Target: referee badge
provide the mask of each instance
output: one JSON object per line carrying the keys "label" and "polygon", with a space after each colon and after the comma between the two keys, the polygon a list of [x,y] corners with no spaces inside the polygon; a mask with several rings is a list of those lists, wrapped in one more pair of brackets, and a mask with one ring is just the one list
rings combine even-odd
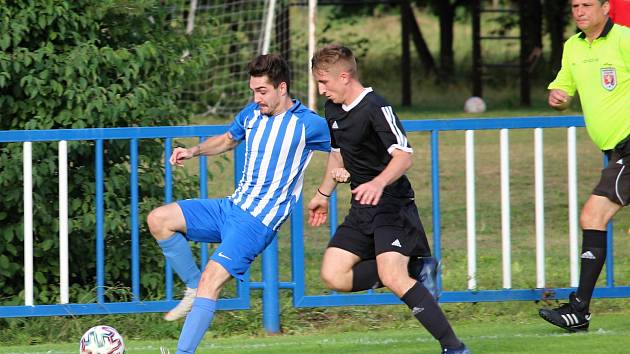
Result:
{"label": "referee badge", "polygon": [[615,68],[602,68],[601,71],[601,79],[602,85],[606,90],[611,91],[617,86],[617,81],[616,72]]}

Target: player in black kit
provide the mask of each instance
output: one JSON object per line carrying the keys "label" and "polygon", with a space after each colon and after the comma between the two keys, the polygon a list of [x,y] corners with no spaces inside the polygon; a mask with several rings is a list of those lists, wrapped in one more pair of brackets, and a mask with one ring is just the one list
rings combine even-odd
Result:
{"label": "player in black kit", "polygon": [[[356,61],[351,49],[338,45],[329,45],[318,50],[312,58],[313,74],[318,86],[319,93],[326,96],[325,114],[331,134],[332,151],[329,156],[326,173],[314,197],[309,203],[309,223],[316,227],[326,222],[328,209],[328,198],[339,182],[350,182],[352,197],[350,211],[330,242],[322,260],[321,278],[329,288],[338,291],[358,291],[385,285],[406,304],[419,321],[440,343],[443,353],[471,353],[457,337],[434,297],[436,293],[434,277],[436,268],[414,200],[414,192],[405,173],[412,165],[412,151],[401,123],[390,105],[370,88],[364,87],[358,79]],[[418,259],[422,260],[419,266],[413,266]]]}

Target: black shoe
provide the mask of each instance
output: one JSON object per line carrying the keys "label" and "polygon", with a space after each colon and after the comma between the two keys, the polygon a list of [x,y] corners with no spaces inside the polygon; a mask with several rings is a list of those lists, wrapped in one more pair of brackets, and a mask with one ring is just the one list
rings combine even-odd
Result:
{"label": "black shoe", "polygon": [[464,343],[461,343],[460,347],[456,348],[450,348],[442,347],[442,352],[440,353],[447,354],[471,354],[471,351],[466,347]]}
{"label": "black shoe", "polygon": [[554,309],[540,309],[539,314],[541,317],[550,323],[571,332],[583,331],[587,331],[590,324],[591,314],[587,312],[587,304],[579,300],[576,296],[575,292],[570,293],[569,303],[562,304],[562,305]]}
{"label": "black shoe", "polygon": [[409,268],[410,275],[415,278],[427,289],[436,300],[439,298],[440,292],[437,281],[438,274],[440,271],[440,264],[432,257],[419,257],[411,260],[410,259]]}

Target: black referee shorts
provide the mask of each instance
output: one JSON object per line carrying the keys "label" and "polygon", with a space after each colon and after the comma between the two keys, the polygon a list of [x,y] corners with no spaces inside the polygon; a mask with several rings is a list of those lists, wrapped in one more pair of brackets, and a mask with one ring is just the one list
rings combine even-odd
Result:
{"label": "black referee shorts", "polygon": [[599,182],[591,194],[605,197],[617,204],[624,206],[630,203],[630,154],[622,158],[618,152],[613,150],[606,153],[609,158],[608,166],[601,171],[601,176]]}
{"label": "black referee shorts", "polygon": [[349,212],[344,221],[337,229],[328,246],[340,248],[357,255],[362,259],[373,259],[379,254],[392,251],[400,253],[406,256],[427,257],[431,255],[426,235],[418,213],[417,207],[412,199],[402,199],[386,198],[380,200],[378,206],[362,205],[353,201]]}

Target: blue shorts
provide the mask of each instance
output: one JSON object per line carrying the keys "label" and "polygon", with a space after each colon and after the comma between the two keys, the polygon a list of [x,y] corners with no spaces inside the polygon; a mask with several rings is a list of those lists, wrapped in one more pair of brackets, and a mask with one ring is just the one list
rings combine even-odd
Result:
{"label": "blue shorts", "polygon": [[234,277],[241,280],[256,257],[263,252],[266,247],[276,237],[277,232],[266,226],[262,222],[232,203],[229,199],[192,199],[176,201],[183,212],[186,224],[186,232],[185,236],[188,240],[197,242],[220,243],[210,259],[220,264]]}

